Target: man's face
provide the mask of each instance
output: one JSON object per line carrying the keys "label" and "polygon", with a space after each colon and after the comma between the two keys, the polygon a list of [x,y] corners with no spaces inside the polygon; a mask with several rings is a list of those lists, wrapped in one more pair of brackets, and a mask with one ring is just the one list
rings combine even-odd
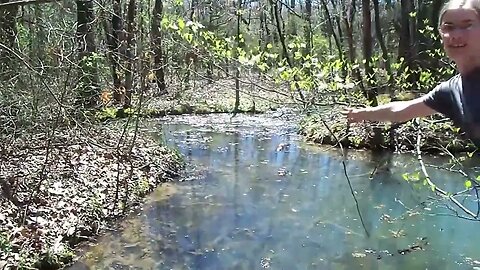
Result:
{"label": "man's face", "polygon": [[458,66],[463,65],[476,65],[480,64],[480,16],[475,9],[464,7],[463,8],[449,9],[444,13],[439,30],[446,53]]}

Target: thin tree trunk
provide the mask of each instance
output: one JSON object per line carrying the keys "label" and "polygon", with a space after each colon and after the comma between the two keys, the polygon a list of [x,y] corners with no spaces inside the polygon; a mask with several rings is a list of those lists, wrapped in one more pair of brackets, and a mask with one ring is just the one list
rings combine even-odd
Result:
{"label": "thin tree trunk", "polygon": [[304,53],[304,55],[311,55],[312,45],[313,41],[312,40],[312,24],[311,20],[312,14],[312,0],[306,0],[305,5],[305,13],[304,15],[305,21],[304,36],[305,34],[306,47]]}
{"label": "thin tree trunk", "polygon": [[364,94],[365,88],[361,74],[359,68],[355,65],[356,59],[356,49],[354,45],[353,24],[355,19],[356,7],[356,0],[349,0],[349,3],[344,4],[343,8],[344,14],[344,23],[346,31],[347,40],[348,46],[348,57],[350,62],[353,67],[352,70],[352,74],[356,81],[358,82],[360,89]]}
{"label": "thin tree trunk", "polygon": [[[236,68],[235,79],[235,101],[234,110],[233,112],[234,116],[239,112],[240,100],[240,85],[239,81],[240,73],[239,67]],[[242,17],[241,12],[242,5],[242,1],[240,0],[238,1],[237,12],[237,19],[236,32],[237,39],[236,37],[237,43],[237,48],[241,48],[242,46],[240,39],[241,32],[240,31],[240,25]],[[237,58],[238,58],[238,53],[236,54]],[[239,65],[238,62],[237,65]]]}
{"label": "thin tree trunk", "polygon": [[[284,34],[283,33],[281,25],[277,2],[273,0],[269,0],[272,7],[274,11],[274,13],[276,24],[278,34],[282,46],[283,56],[287,61],[288,64],[290,68],[293,68],[293,62],[288,53]],[[296,89],[301,101],[305,104],[305,99],[303,94],[298,86],[297,80],[298,82],[298,80],[297,76],[294,77]]]}
{"label": "thin tree trunk", "polygon": [[81,85],[79,95],[77,102],[87,107],[95,107],[98,103],[100,93],[98,83],[98,73],[96,59],[93,57],[96,52],[95,33],[93,32],[95,19],[93,4],[93,0],[76,0],[77,10],[77,35],[79,64],[81,75]]}
{"label": "thin tree trunk", "polygon": [[[18,11],[18,6],[11,6],[7,7],[0,8],[0,43],[12,49],[15,45],[15,38],[17,33],[16,26],[16,18]],[[6,78],[11,77],[7,74],[5,72],[9,73],[11,69],[11,58],[9,52],[8,52],[0,48],[0,77],[4,77]],[[10,2],[7,0],[0,0],[0,3],[5,3]]]}
{"label": "thin tree trunk", "polygon": [[344,23],[347,34],[348,52],[349,59],[351,64],[354,64],[356,57],[356,50],[354,45],[353,28],[353,24],[354,22],[356,9],[355,8],[356,5],[355,0],[350,0],[349,3],[346,3],[343,8],[344,12]]}
{"label": "thin tree trunk", "polygon": [[[291,11],[288,18],[290,22],[289,23],[290,29],[289,34],[293,36],[296,36],[297,34],[297,30],[296,21],[295,13],[294,15]],[[290,0],[290,9],[294,11],[296,6],[296,1],[294,0]]]}
{"label": "thin tree trunk", "polygon": [[379,0],[373,0],[374,9],[375,23],[375,30],[378,42],[381,48],[383,61],[385,68],[387,73],[388,79],[387,91],[389,92],[391,97],[393,97],[393,91],[390,91],[391,87],[393,83],[393,75],[391,69],[390,62],[390,58],[388,54],[388,51],[386,47],[382,32],[380,19],[379,4]]}
{"label": "thin tree trunk", "polygon": [[[372,65],[371,61],[373,48],[372,43],[371,19],[370,4],[370,0],[362,0],[363,27],[363,54],[365,63],[364,66],[366,78],[366,85],[371,86],[374,79],[374,74]],[[376,92],[372,89],[368,89],[365,93],[364,91],[365,96],[372,106],[377,106]]]}
{"label": "thin tree trunk", "polygon": [[[274,10],[274,4],[270,5],[270,17],[272,22],[274,21],[276,16],[275,14],[277,11],[278,10]],[[274,44],[278,42],[280,38],[279,37],[277,32],[275,31],[271,31],[272,35],[272,43],[274,43]],[[271,2],[270,0],[268,1]]]}
{"label": "thin tree trunk", "polygon": [[[136,0],[129,0],[128,6],[127,17],[127,21],[125,43],[126,48],[125,53],[126,58],[125,81],[125,100],[123,108],[129,108],[131,105],[131,100],[133,88],[133,73],[135,64],[135,59],[134,50],[136,42],[135,35],[136,29],[135,18],[137,13],[137,9]],[[140,87],[144,87],[143,85]]]}
{"label": "thin tree trunk", "polygon": [[190,14],[189,17],[190,21],[193,21],[194,19],[195,13],[195,9],[198,3],[197,4],[197,0],[191,0],[190,10]]}
{"label": "thin tree trunk", "polygon": [[152,46],[154,53],[154,64],[156,77],[159,89],[161,93],[165,92],[166,88],[165,79],[164,65],[164,61],[162,43],[161,23],[163,16],[163,0],[155,0],[155,4],[153,13],[152,30]]}
{"label": "thin tree trunk", "polygon": [[[343,37],[343,33],[341,25],[340,13],[338,12],[337,11],[337,6],[335,2],[335,0],[330,0],[331,6],[332,4],[333,11],[334,11],[336,15],[334,17],[335,21],[334,19],[336,25],[338,38],[341,43],[344,38]],[[342,47],[343,49],[343,46]]]}
{"label": "thin tree trunk", "polygon": [[110,62],[110,70],[113,81],[114,88],[120,87],[121,83],[117,70],[118,66],[115,53],[115,49],[119,46],[116,44],[112,34],[113,32],[113,28],[112,28],[110,23],[106,20],[102,20],[102,24],[106,38],[107,50],[107,56]]}
{"label": "thin tree trunk", "polygon": [[333,24],[329,10],[327,4],[325,0],[321,0],[321,3],[325,13],[325,17],[327,18],[328,26],[330,33],[333,36],[338,52],[339,57],[342,61],[344,58],[344,54],[342,46],[339,38],[334,30],[335,28]]}
{"label": "thin tree trunk", "polygon": [[398,56],[399,60],[403,58],[403,65],[398,72],[403,74],[403,70],[407,67],[411,70],[410,65],[411,67],[411,58],[409,52],[410,52],[409,47],[411,43],[410,25],[409,21],[410,21],[409,9],[410,5],[407,2],[411,0],[401,0],[401,11],[400,28],[398,50]]}
{"label": "thin tree trunk", "polygon": [[110,41],[110,45],[112,64],[112,73],[114,85],[113,98],[117,103],[122,103],[124,96],[123,89],[126,90],[119,75],[119,71],[120,63],[122,58],[120,50],[122,43],[125,39],[123,32],[124,29],[122,15],[121,0],[113,0],[112,30],[112,35]]}

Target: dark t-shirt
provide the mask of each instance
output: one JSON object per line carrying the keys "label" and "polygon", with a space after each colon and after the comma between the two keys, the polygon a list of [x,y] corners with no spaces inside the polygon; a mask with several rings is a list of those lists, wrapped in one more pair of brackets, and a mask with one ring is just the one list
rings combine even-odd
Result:
{"label": "dark t-shirt", "polygon": [[477,68],[465,76],[457,75],[446,81],[441,83],[425,96],[424,102],[428,106],[438,112],[453,120],[454,124],[460,128],[479,148],[480,146],[480,68]]}

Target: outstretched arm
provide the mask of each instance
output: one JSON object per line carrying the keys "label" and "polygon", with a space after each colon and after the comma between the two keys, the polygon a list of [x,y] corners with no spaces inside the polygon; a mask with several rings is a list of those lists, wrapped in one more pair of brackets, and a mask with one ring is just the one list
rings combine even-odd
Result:
{"label": "outstretched arm", "polygon": [[397,101],[374,107],[361,108],[359,109],[349,108],[343,111],[344,114],[349,122],[371,121],[390,122],[402,122],[410,120],[417,117],[426,117],[437,112],[424,103],[424,97],[420,97],[415,99],[406,101]]}

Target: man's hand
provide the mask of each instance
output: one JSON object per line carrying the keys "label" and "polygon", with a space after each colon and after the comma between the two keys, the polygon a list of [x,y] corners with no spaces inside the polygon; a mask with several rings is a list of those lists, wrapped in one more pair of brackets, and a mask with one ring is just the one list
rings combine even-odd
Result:
{"label": "man's hand", "polygon": [[364,120],[366,120],[362,118],[362,109],[346,108],[341,112],[346,118],[348,123],[353,123],[360,122]]}

